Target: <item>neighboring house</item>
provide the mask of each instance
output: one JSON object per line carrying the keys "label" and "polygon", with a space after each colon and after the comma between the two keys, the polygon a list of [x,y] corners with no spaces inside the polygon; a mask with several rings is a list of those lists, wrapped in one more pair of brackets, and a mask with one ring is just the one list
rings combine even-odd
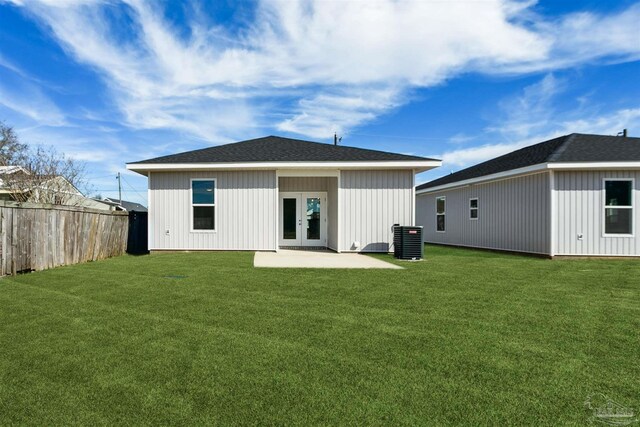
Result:
{"label": "neighboring house", "polygon": [[270,136],[262,138],[193,151],[127,164],[127,169],[148,176],[149,250],[277,250],[283,247],[327,247],[337,251],[388,252],[393,240],[393,224],[414,225],[414,174],[439,166],[441,161],[414,156]]}
{"label": "neighboring house", "polygon": [[112,198],[104,198],[103,201],[113,205],[116,209],[116,210],[133,212],[131,211],[140,212],[147,212],[147,208],[142,205],[138,203],[129,201]]}
{"label": "neighboring house", "polygon": [[10,183],[13,178],[16,174],[27,174],[27,172],[23,167],[10,165],[8,166],[0,166],[0,200],[9,201],[13,201],[14,199],[13,195],[15,191],[11,189]]}
{"label": "neighboring house", "polygon": [[576,134],[571,134],[530,146],[418,186],[416,190],[417,224],[424,226],[424,242],[541,254],[551,256],[640,256],[640,236],[636,231],[640,216],[638,205],[640,195],[637,186],[640,181],[640,138]]}
{"label": "neighboring house", "polygon": [[23,168],[19,166],[0,166],[0,200],[63,205],[83,207],[104,210],[114,210],[109,204],[93,199],[85,197],[75,186],[62,176],[32,176]]}

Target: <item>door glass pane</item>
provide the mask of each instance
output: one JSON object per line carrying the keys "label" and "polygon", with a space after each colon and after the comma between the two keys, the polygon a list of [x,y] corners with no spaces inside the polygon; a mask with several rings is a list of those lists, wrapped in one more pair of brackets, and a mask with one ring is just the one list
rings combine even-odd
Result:
{"label": "door glass pane", "polygon": [[320,240],[320,198],[306,198],[306,208],[307,230],[307,239],[316,240]]}
{"label": "door glass pane", "polygon": [[283,239],[297,239],[297,198],[283,198]]}

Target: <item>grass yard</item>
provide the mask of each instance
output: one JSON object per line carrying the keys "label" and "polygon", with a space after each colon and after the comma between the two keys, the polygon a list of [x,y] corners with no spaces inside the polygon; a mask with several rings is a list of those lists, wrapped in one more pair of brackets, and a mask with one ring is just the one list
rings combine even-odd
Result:
{"label": "grass yard", "polygon": [[131,256],[0,279],[0,425],[99,424],[358,424],[487,425],[524,424],[547,425],[586,424],[591,413],[583,407],[589,394],[600,393],[640,411],[640,260],[549,260],[460,249],[426,247],[427,261],[401,264],[406,270],[318,270],[252,269],[253,253],[202,253]]}

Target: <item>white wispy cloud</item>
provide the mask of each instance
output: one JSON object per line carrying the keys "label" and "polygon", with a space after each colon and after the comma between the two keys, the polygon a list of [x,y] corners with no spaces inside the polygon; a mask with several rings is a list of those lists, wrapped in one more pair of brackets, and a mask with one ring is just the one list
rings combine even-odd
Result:
{"label": "white wispy cloud", "polygon": [[[33,84],[27,79],[13,79],[8,77],[0,80],[0,105],[1,105],[34,121],[43,124],[51,126],[64,126],[67,122],[64,114],[60,109],[40,88],[37,84]],[[0,67],[4,67],[1,62]]]}
{"label": "white wispy cloud", "polygon": [[578,120],[569,120],[560,123],[551,131],[530,134],[525,137],[508,142],[491,143],[463,149],[448,151],[436,156],[442,159],[444,173],[461,169],[508,153],[521,148],[567,134],[574,133],[616,135],[625,127],[640,128],[640,108],[618,110],[611,113],[597,116],[591,116]]}
{"label": "white wispy cloud", "polygon": [[338,89],[331,92],[322,92],[309,98],[302,98],[292,109],[294,116],[278,123],[278,129],[289,132],[301,133],[307,135],[327,135],[327,131],[343,133],[359,124],[373,119],[386,111],[402,104],[402,92],[396,88],[383,85],[379,87],[350,87],[342,90]]}
{"label": "white wispy cloud", "polygon": [[543,130],[539,129],[535,133],[505,141],[499,134],[491,133],[482,136],[489,142],[476,146],[452,150],[430,155],[443,161],[442,167],[430,172],[422,174],[416,180],[418,185],[448,174],[534,144],[572,133],[578,133],[616,135],[624,128],[640,129],[640,108],[630,108],[617,110],[607,114],[586,115],[581,119],[575,120],[569,119],[557,122]]}
{"label": "white wispy cloud", "polygon": [[564,95],[569,86],[569,82],[555,77],[553,74],[547,74],[537,82],[523,88],[519,94],[507,97],[500,102],[501,113],[496,117],[493,124],[487,127],[481,135],[476,138],[476,142],[484,140],[484,144],[446,150],[440,153],[429,153],[431,157],[442,158],[443,168],[423,175],[417,181],[424,182],[454,172],[527,146],[572,133],[583,133],[615,135],[625,128],[640,129],[640,108],[622,108],[602,113],[599,108],[583,109],[583,103],[578,100],[576,108],[559,109],[556,104],[557,97]]}
{"label": "white wispy cloud", "polygon": [[[517,73],[556,69],[597,60],[623,61],[640,57],[636,26],[640,18],[640,5],[612,14],[577,13],[549,21],[530,12],[532,4],[508,0],[448,2],[377,0],[336,1],[280,0],[258,2],[254,21],[231,34],[229,29],[197,19],[188,22],[189,36],[168,22],[157,4],[141,0],[105,1],[71,0],[13,1],[48,27],[54,37],[76,60],[94,67],[106,80],[126,125],[138,129],[173,129],[218,143],[238,135],[257,134],[262,126],[317,137],[330,135],[332,131],[348,131],[406,103],[413,89],[435,86],[464,72]],[[126,14],[133,24],[130,33],[125,34],[114,23],[113,14]]]}
{"label": "white wispy cloud", "polygon": [[499,122],[487,127],[486,132],[498,134],[503,138],[512,140],[525,138],[552,126],[556,112],[553,104],[557,95],[565,90],[567,82],[557,78],[552,74],[546,74],[539,82],[525,87],[519,96],[503,99],[498,107],[505,113],[499,118]]}
{"label": "white wispy cloud", "polygon": [[[640,108],[625,108],[602,114],[581,112],[579,119],[571,118],[577,115],[572,111],[558,111],[550,107],[548,112],[542,113],[546,117],[555,116],[556,120],[550,121],[543,119],[534,112],[539,106],[534,105],[529,120],[525,120],[526,115],[526,109],[517,115],[512,121],[506,120],[502,126],[489,129],[485,136],[489,141],[483,145],[447,151],[435,156],[443,159],[444,171],[458,170],[499,156],[524,147],[560,136],[572,133],[585,133],[611,135],[615,135],[625,128],[640,129]],[[540,84],[544,87],[549,81],[547,76]],[[531,96],[525,95],[519,99],[527,99]]]}

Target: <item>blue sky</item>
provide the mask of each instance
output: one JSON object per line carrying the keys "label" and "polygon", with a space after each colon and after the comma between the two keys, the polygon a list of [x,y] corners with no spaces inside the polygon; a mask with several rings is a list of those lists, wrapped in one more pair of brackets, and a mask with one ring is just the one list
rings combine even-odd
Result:
{"label": "blue sky", "polygon": [[116,172],[123,172],[124,198],[146,203],[146,178],[125,171],[125,162],[271,134],[329,142],[337,131],[346,145],[442,158],[444,167],[418,176],[419,183],[527,145],[570,132],[614,134],[627,127],[637,137],[640,133],[640,1],[533,1],[483,0],[419,1],[387,0],[315,1],[308,0],[167,2],[136,0],[0,0],[0,119],[13,126],[26,143],[53,145],[60,151],[85,162],[94,191],[108,197],[117,195]]}

